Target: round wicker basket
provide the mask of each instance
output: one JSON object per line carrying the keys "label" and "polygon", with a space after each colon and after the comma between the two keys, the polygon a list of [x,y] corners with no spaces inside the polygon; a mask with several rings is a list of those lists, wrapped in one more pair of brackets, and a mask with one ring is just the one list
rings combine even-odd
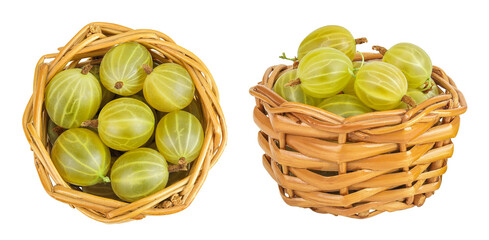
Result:
{"label": "round wicker basket", "polygon": [[[98,22],[89,24],[80,30],[64,47],[60,48],[58,53],[48,54],[40,58],[35,70],[33,94],[28,103],[23,118],[23,127],[28,141],[34,154],[35,164],[43,187],[50,196],[77,209],[87,216],[100,222],[115,223],[144,218],[147,215],[164,215],[178,212],[189,206],[204,182],[209,171],[221,156],[227,141],[227,131],[223,113],[219,104],[219,97],[218,90],[210,72],[202,61],[192,53],[178,45],[170,38],[164,34],[157,31],[144,29],[136,30],[114,24]],[[134,41],[142,44],[149,49],[155,62],[159,63],[172,62],[177,63],[185,67],[190,74],[197,90],[196,94],[202,106],[205,122],[205,140],[199,158],[192,163],[188,176],[168,186],[164,189],[152,195],[131,203],[124,202],[97,196],[82,192],[78,188],[67,183],[60,177],[50,158],[50,145],[47,138],[46,128],[48,116],[43,105],[45,87],[55,74],[67,68],[79,67],[88,63],[99,63],[102,56],[113,46],[128,41]]]}
{"label": "round wicker basket", "polygon": [[[255,97],[254,120],[260,129],[258,136],[258,143],[264,151],[263,165],[272,178],[277,182],[281,196],[288,205],[307,208],[319,213],[327,213],[355,218],[368,218],[386,211],[390,212],[423,205],[426,198],[430,196],[440,187],[442,176],[447,168],[447,159],[453,155],[453,144],[450,139],[456,136],[460,121],[460,115],[466,111],[467,107],[464,97],[450,77],[441,69],[434,66],[432,76],[443,94],[432,98],[409,110],[400,110],[381,111],[345,118],[315,107],[298,103],[288,102],[271,90],[274,83],[283,72],[293,66],[277,65],[267,69],[261,82],[249,91]],[[363,53],[366,60],[377,60],[382,58],[382,54],[372,53]],[[358,55],[354,60],[359,61],[362,57]]]}

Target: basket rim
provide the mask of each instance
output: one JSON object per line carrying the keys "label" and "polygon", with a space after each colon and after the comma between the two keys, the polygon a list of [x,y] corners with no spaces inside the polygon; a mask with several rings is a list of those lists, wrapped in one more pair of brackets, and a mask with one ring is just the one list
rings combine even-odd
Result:
{"label": "basket rim", "polygon": [[[439,67],[433,65],[432,78],[436,84],[446,89],[446,93],[431,98],[411,109],[397,109],[371,112],[345,118],[317,107],[301,103],[287,101],[272,90],[274,82],[286,71],[293,68],[294,65],[277,64],[269,67],[265,72],[262,81],[249,89],[249,93],[258,101],[263,102],[267,112],[273,114],[279,114],[300,122],[304,122],[313,127],[322,128],[329,131],[337,131],[342,132],[347,130],[351,131],[352,126],[375,122],[381,122],[391,118],[396,123],[391,125],[392,127],[401,126],[408,127],[406,123],[413,119],[420,121],[432,118],[434,114],[439,117],[454,117],[462,114],[467,111],[467,104],[464,95],[457,87],[454,81]],[[366,61],[381,59],[382,55],[378,53],[366,52],[362,53],[357,53],[353,61],[357,61],[362,60],[362,54]],[[452,102],[449,109],[439,109],[439,107],[449,104],[447,102]]]}

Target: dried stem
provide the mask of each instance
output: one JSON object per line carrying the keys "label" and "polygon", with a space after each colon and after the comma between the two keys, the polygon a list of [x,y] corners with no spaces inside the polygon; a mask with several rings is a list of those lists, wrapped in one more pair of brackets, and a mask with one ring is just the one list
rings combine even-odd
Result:
{"label": "dried stem", "polygon": [[299,62],[297,59],[295,62],[294,60],[292,67],[293,69],[297,69],[299,64]]}
{"label": "dried stem", "polygon": [[114,88],[117,89],[121,89],[123,86],[124,85],[122,81],[119,81],[115,83]]}
{"label": "dried stem", "polygon": [[65,131],[68,130],[64,128],[59,126],[57,126],[52,129],[54,133],[55,133],[59,136],[60,135]]}
{"label": "dried stem", "polygon": [[94,119],[92,120],[87,120],[81,123],[81,127],[85,127],[98,128],[98,119]]}
{"label": "dried stem", "polygon": [[92,69],[93,65],[89,64],[86,65],[82,68],[81,73],[84,75],[88,74],[91,69]]}
{"label": "dried stem", "polygon": [[363,37],[355,39],[355,43],[357,44],[361,44],[366,43],[368,42],[367,38]]}
{"label": "dried stem", "polygon": [[385,54],[387,51],[387,49],[381,46],[375,45],[371,47],[373,48],[371,49],[378,51],[380,54],[385,55]]}
{"label": "dried stem", "polygon": [[188,171],[189,166],[189,162],[188,164],[183,156],[182,158],[179,159],[179,164],[175,165],[170,164],[169,166],[168,164],[168,169],[169,173],[172,173],[182,171]]}
{"label": "dried stem", "polygon": [[162,208],[169,208],[175,206],[182,205],[183,203],[182,196],[181,196],[178,194],[173,194],[169,200],[166,200],[159,204],[159,207]]}
{"label": "dried stem", "polygon": [[298,78],[294,80],[289,82],[283,86],[286,86],[284,87],[295,86],[301,84],[301,82],[299,78]]}
{"label": "dried stem", "polygon": [[403,102],[410,106],[412,108],[416,107],[417,105],[415,101],[409,96],[408,95],[404,95],[401,100]]}
{"label": "dried stem", "polygon": [[142,69],[143,67],[143,69],[146,73],[147,75],[151,74],[151,73],[153,70],[153,68],[146,64],[143,64]]}

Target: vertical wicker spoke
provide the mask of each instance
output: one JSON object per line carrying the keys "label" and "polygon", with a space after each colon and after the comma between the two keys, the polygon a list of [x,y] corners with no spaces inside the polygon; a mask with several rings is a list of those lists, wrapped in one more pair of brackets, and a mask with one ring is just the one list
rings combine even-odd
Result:
{"label": "vertical wicker spoke", "polygon": [[[407,196],[405,199],[405,203],[409,205],[413,203],[414,197],[415,196]],[[405,152],[407,151],[407,147],[406,144],[399,144],[399,148],[400,152]],[[405,167],[401,170],[407,173],[411,170],[410,169],[409,167]],[[412,182],[410,182],[405,185],[406,188],[410,188],[412,186]]]}
{"label": "vertical wicker spoke", "polygon": [[[345,161],[344,163],[340,163],[339,166],[338,171],[338,175],[345,174],[347,173],[347,164]],[[343,133],[338,136],[338,144],[345,144],[346,142],[346,133]],[[347,195],[348,193],[348,187],[346,187],[341,189],[340,190],[340,194],[343,195]],[[352,206],[348,206],[346,207],[350,207]]]}
{"label": "vertical wicker spoke", "polygon": [[[279,148],[283,150],[286,149],[286,141],[285,134],[283,133],[279,133],[279,138],[278,140],[279,144]],[[282,170],[284,175],[289,175],[289,171],[288,166],[282,164]],[[293,198],[294,196],[293,190],[287,187],[286,192],[288,194],[289,198]]]}

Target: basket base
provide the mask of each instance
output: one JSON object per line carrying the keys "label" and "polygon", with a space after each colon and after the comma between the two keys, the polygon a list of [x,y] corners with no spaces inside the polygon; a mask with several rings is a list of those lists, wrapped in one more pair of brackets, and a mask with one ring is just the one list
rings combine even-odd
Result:
{"label": "basket base", "polygon": [[[317,213],[324,213],[343,216],[360,219],[372,217],[384,212],[392,212],[407,209],[415,206],[420,207],[424,204],[426,199],[434,194],[434,191],[440,187],[442,177],[441,175],[431,178],[425,178],[413,181],[411,184],[404,184],[394,188],[386,187],[367,188],[350,191],[343,195],[340,191],[312,191],[313,187],[307,187],[300,182],[303,180],[290,173],[284,175],[282,167],[265,154],[263,157],[263,164],[272,177],[278,184],[279,191],[284,202],[289,205],[299,207],[308,208]],[[429,171],[426,165],[423,174],[433,175],[433,171]],[[442,171],[436,170],[434,172],[440,174],[445,172],[442,166]],[[446,166],[446,160],[443,166]]]}
{"label": "basket base", "polygon": [[[336,207],[332,206],[314,207],[303,207],[308,208],[317,213],[327,214],[331,214],[335,216],[343,216],[358,219],[370,218],[384,212],[393,212],[401,210],[408,209],[414,207],[421,207],[425,203],[425,199],[428,197],[427,194],[418,194],[414,196],[414,200],[410,204],[406,203],[406,200],[402,201],[384,202],[376,202],[356,204],[350,207]],[[297,203],[301,202],[304,204],[307,200],[300,198],[291,198],[286,194],[285,189],[279,187],[281,195],[285,203],[291,206],[298,206]]]}

